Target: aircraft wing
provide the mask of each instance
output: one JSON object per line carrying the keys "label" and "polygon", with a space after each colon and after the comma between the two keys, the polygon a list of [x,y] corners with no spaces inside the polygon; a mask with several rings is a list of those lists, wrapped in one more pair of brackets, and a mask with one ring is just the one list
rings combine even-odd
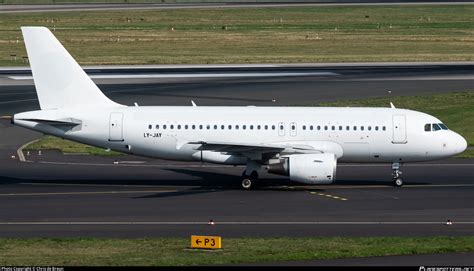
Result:
{"label": "aircraft wing", "polygon": [[287,155],[292,154],[323,153],[324,150],[305,144],[300,144],[292,142],[284,143],[243,143],[229,142],[199,141],[197,142],[188,142],[188,144],[194,144],[199,145],[194,149],[201,151],[208,151],[231,154],[235,154],[247,157],[253,160],[266,161],[277,154]]}
{"label": "aircraft wing", "polygon": [[275,144],[254,144],[229,142],[197,141],[199,142],[188,142],[188,144],[195,144],[200,145],[194,149],[199,150],[203,150],[219,152],[226,152],[241,153],[249,152],[272,153],[277,153],[283,151],[286,147],[281,145]]}

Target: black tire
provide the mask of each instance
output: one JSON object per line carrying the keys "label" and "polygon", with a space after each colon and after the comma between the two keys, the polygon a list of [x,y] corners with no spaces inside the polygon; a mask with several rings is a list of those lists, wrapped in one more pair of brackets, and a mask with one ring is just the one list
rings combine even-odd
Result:
{"label": "black tire", "polygon": [[252,187],[252,180],[249,178],[244,178],[242,181],[242,188],[246,190],[250,190]]}
{"label": "black tire", "polygon": [[400,177],[396,178],[395,178],[392,183],[394,187],[402,187],[404,182],[403,183],[403,179]]}

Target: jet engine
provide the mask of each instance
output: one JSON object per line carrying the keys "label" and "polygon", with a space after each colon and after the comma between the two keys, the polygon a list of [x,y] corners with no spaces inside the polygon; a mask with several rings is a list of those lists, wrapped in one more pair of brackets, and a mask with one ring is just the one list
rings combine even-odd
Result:
{"label": "jet engine", "polygon": [[336,176],[337,158],[335,154],[331,153],[321,153],[319,154],[298,154],[285,157],[280,163],[270,164],[267,168],[269,173],[271,173],[288,176],[293,181],[306,184],[329,184],[333,182]]}

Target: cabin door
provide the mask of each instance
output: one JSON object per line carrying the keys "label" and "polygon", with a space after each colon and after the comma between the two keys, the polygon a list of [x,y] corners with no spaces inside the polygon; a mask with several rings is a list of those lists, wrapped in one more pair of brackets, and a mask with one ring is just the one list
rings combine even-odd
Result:
{"label": "cabin door", "polygon": [[405,115],[394,115],[393,118],[393,128],[392,126],[393,134],[393,138],[392,143],[397,144],[403,144],[407,143],[406,119]]}
{"label": "cabin door", "polygon": [[123,136],[123,113],[112,113],[110,114],[109,125],[109,141],[124,141]]}

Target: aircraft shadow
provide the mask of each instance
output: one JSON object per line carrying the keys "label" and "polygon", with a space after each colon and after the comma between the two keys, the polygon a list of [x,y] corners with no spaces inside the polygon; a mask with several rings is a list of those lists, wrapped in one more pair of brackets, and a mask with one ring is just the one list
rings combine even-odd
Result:
{"label": "aircraft shadow", "polygon": [[[154,179],[122,179],[118,178],[114,179],[96,179],[90,178],[72,179],[39,179],[21,178],[6,176],[0,176],[0,185],[16,184],[21,183],[34,183],[38,184],[45,183],[88,185],[117,185],[150,186],[163,187],[167,186],[182,187],[182,190],[162,193],[156,193],[132,198],[136,199],[176,197],[201,194],[221,192],[221,191],[242,190],[240,185],[241,181],[240,176],[227,174],[190,169],[183,169],[169,168],[164,170],[171,171],[180,174],[185,174],[194,178],[192,179],[183,179],[178,178],[172,179],[161,179],[158,177]],[[307,192],[323,192],[327,190],[326,187],[323,188],[316,185],[312,186],[291,182],[286,179],[279,179],[263,178],[255,188],[249,191],[244,192],[264,191]],[[359,185],[370,186],[391,186],[391,181],[365,180],[355,180],[343,179],[341,180],[336,180],[335,185],[342,186],[355,186]],[[431,184],[427,182],[408,182],[408,185],[414,185]]]}

